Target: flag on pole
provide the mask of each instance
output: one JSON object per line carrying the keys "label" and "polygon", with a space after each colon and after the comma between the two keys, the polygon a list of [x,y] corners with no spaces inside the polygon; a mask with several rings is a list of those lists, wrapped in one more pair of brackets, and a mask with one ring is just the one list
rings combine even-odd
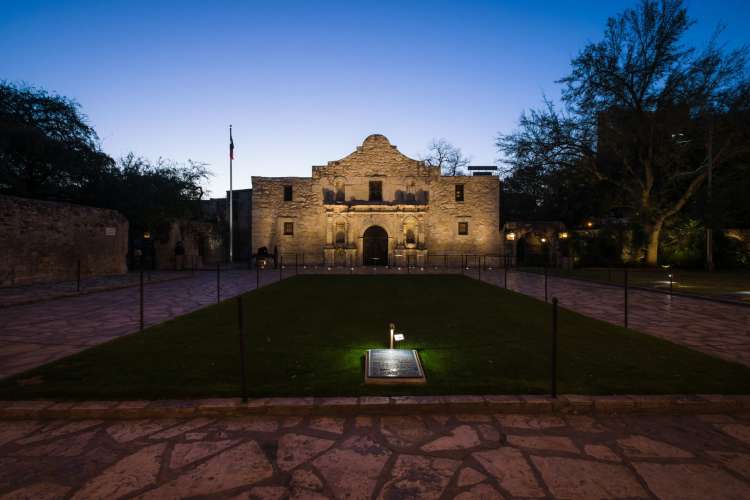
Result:
{"label": "flag on pole", "polygon": [[230,141],[229,150],[230,160],[234,160],[234,145],[232,137],[232,133],[231,126],[230,127]]}

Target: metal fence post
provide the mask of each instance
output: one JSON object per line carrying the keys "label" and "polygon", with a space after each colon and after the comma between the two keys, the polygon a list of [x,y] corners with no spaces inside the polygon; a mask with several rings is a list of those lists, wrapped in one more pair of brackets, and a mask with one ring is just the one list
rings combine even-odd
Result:
{"label": "metal fence post", "polygon": [[140,331],[144,331],[144,272],[142,267],[140,271],[139,290],[139,316],[140,320],[139,323],[139,327]]}
{"label": "metal fence post", "polygon": [[260,269],[259,263],[257,257],[256,258],[255,266],[256,268],[256,291],[259,287],[259,267]]}
{"label": "metal fence post", "polygon": [[220,264],[221,263],[217,262],[216,272],[217,284],[217,304],[220,303]]}
{"label": "metal fence post", "polygon": [[295,275],[299,274],[298,273],[298,255],[299,254],[295,253]]}
{"label": "metal fence post", "polygon": [[670,296],[672,295],[673,291],[673,274],[671,270],[670,271],[668,276],[669,278],[669,286]]}
{"label": "metal fence post", "polygon": [[544,272],[544,292],[545,302],[548,302],[548,266],[546,262],[545,261]]}
{"label": "metal fence post", "polygon": [[280,255],[279,258],[279,280],[280,282],[283,278],[283,255]]}
{"label": "metal fence post", "polygon": [[81,275],[81,261],[79,257],[77,260],[77,264],[76,291],[80,293]]}
{"label": "metal fence post", "polygon": [[552,300],[553,311],[552,324],[552,349],[551,372],[551,394],[552,398],[557,398],[557,353],[558,347],[557,343],[558,331],[558,300],[555,296]]}
{"label": "metal fence post", "polygon": [[482,256],[478,256],[478,280],[481,281],[481,277],[482,261]]}
{"label": "metal fence post", "polygon": [[242,295],[237,296],[238,319],[238,323],[240,346],[240,358],[241,378],[242,402],[247,403],[247,384],[246,361],[244,330],[243,305],[242,304]]}
{"label": "metal fence post", "polygon": [[629,296],[628,289],[629,285],[628,278],[628,269],[626,266],[624,269],[624,324],[625,328],[628,328],[628,294]]}
{"label": "metal fence post", "polygon": [[504,267],[504,288],[507,289],[508,287],[508,266],[509,260],[506,256],[506,259]]}

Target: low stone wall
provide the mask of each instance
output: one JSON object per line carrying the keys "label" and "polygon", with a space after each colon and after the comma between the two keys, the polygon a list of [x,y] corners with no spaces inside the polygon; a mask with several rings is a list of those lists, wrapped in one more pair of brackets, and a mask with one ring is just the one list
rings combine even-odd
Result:
{"label": "low stone wall", "polygon": [[8,286],[76,279],[78,260],[80,259],[82,277],[121,274],[127,271],[126,263],[128,232],[128,220],[117,211],[91,207],[7,196],[0,196],[0,286]]}

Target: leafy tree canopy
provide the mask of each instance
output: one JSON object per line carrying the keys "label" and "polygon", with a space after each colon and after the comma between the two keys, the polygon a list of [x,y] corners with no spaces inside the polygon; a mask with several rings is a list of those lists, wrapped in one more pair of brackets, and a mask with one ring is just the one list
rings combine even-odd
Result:
{"label": "leafy tree canopy", "polygon": [[683,45],[684,36],[693,23],[680,0],[642,0],[637,6],[609,19],[602,40],[588,45],[571,61],[571,72],[563,78],[562,108],[545,99],[543,108],[523,113],[516,132],[498,137],[497,148],[504,156],[510,178],[539,178],[539,184],[519,183],[522,190],[536,199],[537,206],[555,207],[561,200],[561,190],[548,189],[546,185],[565,184],[560,178],[581,180],[596,194],[588,205],[592,215],[616,212],[641,223],[648,234],[646,262],[656,264],[660,234],[665,222],[682,211],[705,186],[710,171],[718,177],[747,161],[750,150],[750,82],[747,77],[748,48],[728,50],[719,43],[720,29],[702,50]]}
{"label": "leafy tree canopy", "polygon": [[115,209],[124,214],[134,228],[140,230],[150,228],[163,221],[196,215],[196,201],[201,199],[204,193],[202,186],[208,175],[205,164],[190,160],[185,164],[163,159],[151,162],[132,153],[116,161],[101,150],[98,136],[75,101],[37,88],[0,82],[0,193],[18,196],[76,203]]}

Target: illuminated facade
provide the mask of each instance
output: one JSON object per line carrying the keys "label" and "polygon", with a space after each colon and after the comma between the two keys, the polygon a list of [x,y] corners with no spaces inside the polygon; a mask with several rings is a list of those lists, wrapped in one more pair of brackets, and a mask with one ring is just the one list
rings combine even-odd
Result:
{"label": "illuminated facade", "polygon": [[312,177],[252,177],[252,247],[254,252],[265,246],[271,254],[276,247],[281,255],[295,254],[307,264],[325,264],[331,266],[388,265],[421,265],[443,263],[442,256],[497,255],[502,251],[500,220],[500,182],[496,176],[442,176],[438,168],[404,156],[383,135],[370,135],[351,155],[323,166],[312,166]]}

